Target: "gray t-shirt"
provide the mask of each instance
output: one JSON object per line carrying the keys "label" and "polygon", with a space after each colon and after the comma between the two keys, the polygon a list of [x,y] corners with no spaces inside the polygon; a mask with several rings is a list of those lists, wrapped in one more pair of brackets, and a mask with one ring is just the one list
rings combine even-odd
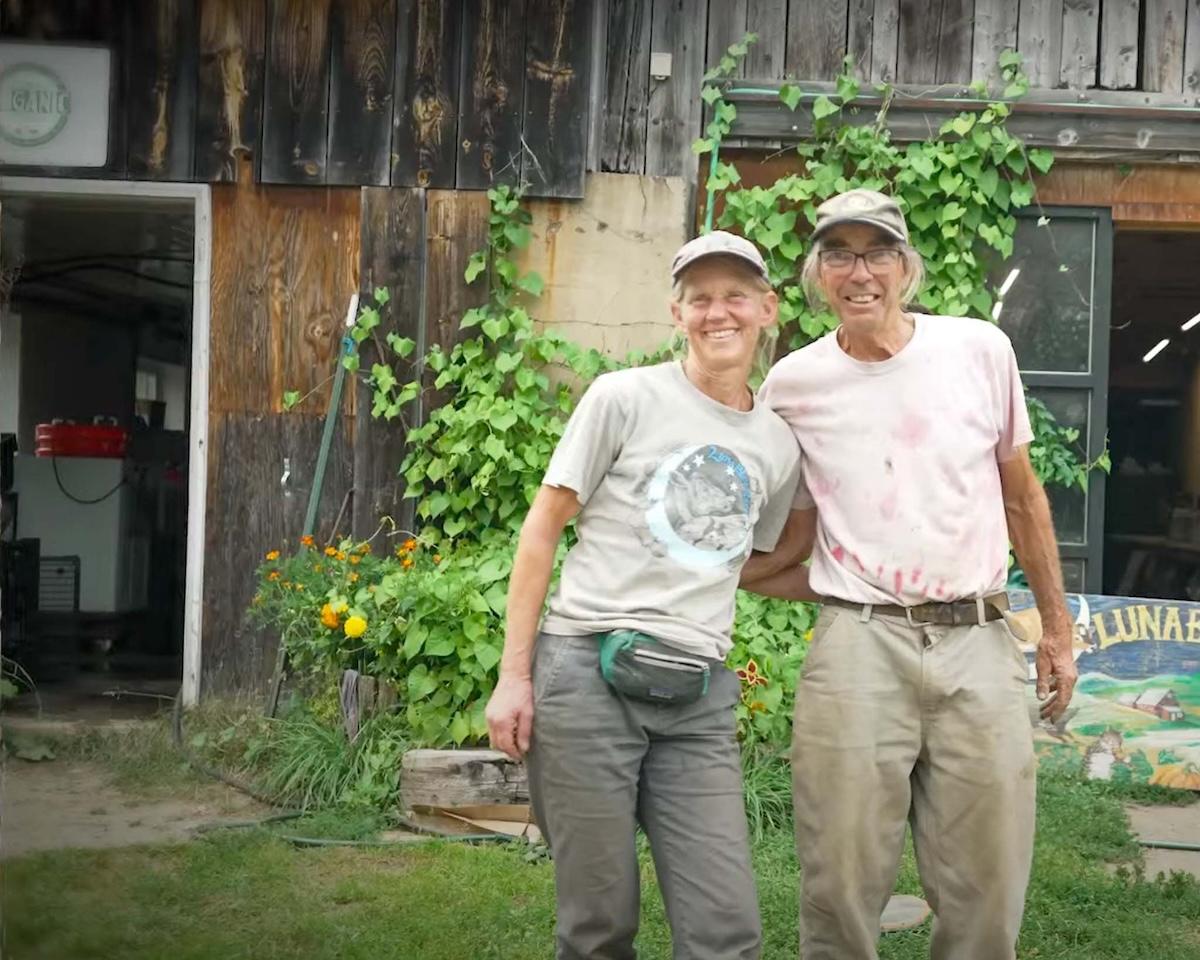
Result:
{"label": "gray t-shirt", "polygon": [[577,523],[578,541],[568,554],[542,629],[551,634],[582,635],[619,629],[636,629],[693,655],[723,659],[729,650],[738,575],[751,549],[773,550],[789,513],[799,476],[799,448],[789,427],[763,403],[742,413],[713,400],[690,383],[678,362],[604,374],[589,387],[570,420],[552,458],[543,483],[576,491],[582,508]]}

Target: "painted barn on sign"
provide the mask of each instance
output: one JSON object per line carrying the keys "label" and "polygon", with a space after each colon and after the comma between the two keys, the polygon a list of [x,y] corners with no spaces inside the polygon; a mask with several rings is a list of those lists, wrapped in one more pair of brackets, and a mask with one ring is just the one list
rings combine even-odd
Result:
{"label": "painted barn on sign", "polygon": [[1185,715],[1175,691],[1165,688],[1150,688],[1140,692],[1123,694],[1118,700],[1121,705],[1153,715],[1164,721],[1175,722],[1183,720]]}
{"label": "painted barn on sign", "polygon": [[[0,291],[15,280],[0,310],[0,433],[14,436],[19,464],[1,539],[23,566],[63,572],[98,633],[161,633],[190,702],[203,692],[261,694],[274,662],[274,642],[244,625],[261,552],[300,536],[309,492],[320,485],[317,532],[370,535],[381,516],[408,517],[396,468],[405,450],[405,424],[372,420],[366,385],[344,392],[325,474],[317,478],[319,441],[351,296],[389,288],[391,306],[378,333],[413,339],[417,350],[454,343],[462,313],[481,300],[462,272],[487,235],[491,185],[525,184],[534,221],[528,264],[547,279],[537,315],[578,341],[614,353],[659,345],[669,329],[663,281],[672,251],[697,228],[705,164],[691,150],[706,121],[701,78],[744,33],[757,34],[727,96],[738,110],[723,156],[736,162],[745,184],[768,183],[802,163],[791,147],[811,134],[814,103],[832,89],[844,63],[864,83],[852,116],[870,123],[881,104],[874,83],[893,85],[887,120],[897,142],[922,137],[960,110],[986,109],[970,81],[994,82],[1005,50],[1018,50],[1032,89],[1014,107],[1010,128],[1028,144],[1053,149],[1057,163],[1038,180],[1036,206],[1018,213],[1015,257],[995,266],[996,285],[1008,284],[998,322],[1012,337],[1027,384],[1094,459],[1110,440],[1114,473],[1052,497],[1068,588],[1076,593],[1200,598],[1195,537],[1173,519],[1200,495],[1200,442],[1171,442],[1200,432],[1200,376],[1194,335],[1180,329],[1200,308],[1200,10],[1189,0],[105,0],[0,0]],[[101,416],[134,433],[124,474],[110,462],[69,464],[59,486],[29,454],[36,425],[64,417],[88,423]],[[799,106],[788,110],[777,93],[786,78],[800,87]],[[1199,711],[1172,679],[1186,719]],[[1160,340],[1170,341],[1150,363],[1140,359]],[[285,390],[305,399],[285,412]],[[95,379],[101,356],[112,377]],[[159,610],[147,598],[176,598]]]}

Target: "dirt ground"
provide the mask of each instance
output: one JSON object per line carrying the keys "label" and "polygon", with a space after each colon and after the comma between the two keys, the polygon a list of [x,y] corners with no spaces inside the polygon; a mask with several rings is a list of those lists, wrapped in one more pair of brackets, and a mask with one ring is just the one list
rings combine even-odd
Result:
{"label": "dirt ground", "polygon": [[117,790],[102,767],[90,763],[58,761],[29,762],[10,758],[4,765],[0,790],[0,859],[7,859],[38,851],[72,847],[94,848],[185,841],[204,825],[262,818],[273,811],[248,797],[219,783],[189,790],[187,796],[143,801]]}

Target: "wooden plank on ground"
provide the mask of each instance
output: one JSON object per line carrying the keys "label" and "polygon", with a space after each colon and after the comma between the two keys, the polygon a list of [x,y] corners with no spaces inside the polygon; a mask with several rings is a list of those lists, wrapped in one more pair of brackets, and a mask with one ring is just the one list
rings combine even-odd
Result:
{"label": "wooden plank on ground", "polygon": [[649,91],[649,66],[651,31],[651,0],[609,0],[608,39],[605,70],[604,116],[601,130],[600,167],[604,172],[645,173]]}
{"label": "wooden plank on ground", "polygon": [[[360,296],[363,304],[372,302],[374,291],[381,286],[389,291],[389,301],[381,310],[381,323],[371,338],[360,344],[360,365],[365,371],[383,355],[402,384],[414,377],[417,361],[424,355],[424,338],[421,321],[425,270],[425,195],[419,188],[366,188],[362,190]],[[372,417],[372,389],[360,378],[355,406],[353,536],[359,540],[371,536],[384,516],[390,516],[401,529],[412,529],[412,503],[403,499],[404,483],[398,472],[405,450],[406,429],[420,423],[420,409],[413,405],[395,420]],[[384,345],[389,334],[413,340],[417,346],[406,361]]]}
{"label": "wooden plank on ground", "polygon": [[892,83],[896,82],[899,45],[899,0],[874,0],[874,11],[870,79],[875,82]]}
{"label": "wooden plank on ground", "polygon": [[[578,198],[583,196],[586,161],[590,64],[594,52],[589,43],[592,21],[589,0],[528,0],[525,51],[526,70],[523,133],[524,146],[523,175],[530,195]],[[699,102],[699,74],[696,75],[696,101]]]}
{"label": "wooden plank on ground", "polygon": [[1200,95],[1200,0],[1188,0],[1188,8],[1185,39],[1184,64],[1184,93]]}
{"label": "wooden plank on ground", "polygon": [[398,17],[391,183],[395,186],[454,187],[456,170],[462,10],[460,0],[398,0]]}
{"label": "wooden plank on ground", "polygon": [[[758,40],[750,48],[745,61],[746,66],[744,75],[750,78],[765,80],[781,80],[784,75],[786,44],[786,22],[787,12],[786,3],[781,0],[748,0],[746,8],[746,32],[757,34]],[[721,0],[710,0],[710,16],[714,8]]]}
{"label": "wooden plank on ground", "polygon": [[465,0],[463,16],[463,48],[458,136],[457,185],[459,189],[485,189],[496,183],[519,184],[522,170],[522,121],[525,86],[525,37],[526,29],[525,0]]}
{"label": "wooden plank on ground", "polygon": [[847,28],[848,0],[790,0],[788,7],[787,42],[785,57],[785,71],[799,80],[832,79],[840,73],[847,46]]}
{"label": "wooden plank on ground", "polygon": [[972,50],[971,79],[985,81],[991,86],[1003,87],[999,75],[999,57],[1005,50],[1016,49],[1018,38],[1018,0],[975,0],[975,20]]}
{"label": "wooden plank on ground", "polygon": [[1062,61],[1060,72],[1060,83],[1072,89],[1085,89],[1096,85],[1097,77],[1099,0],[1063,0]]}
{"label": "wooden plank on ground", "polygon": [[1032,88],[1050,88],[1059,86],[1061,78],[1063,14],[1063,0],[1021,0],[1018,27],[1018,50],[1023,56],[1023,68]]}
{"label": "wooden plank on ground", "polygon": [[1140,0],[1105,0],[1101,24],[1100,75],[1100,86],[1109,89],[1134,89],[1138,82],[1138,53]]}
{"label": "wooden plank on ground", "polygon": [[[469,286],[465,283],[464,272],[471,254],[485,246],[491,207],[486,194],[478,191],[438,191],[428,191],[426,198],[426,257],[424,315],[425,320],[424,343],[426,350],[437,345],[448,351],[459,338],[461,315],[471,307],[479,305],[486,300],[485,281],[481,278]],[[425,388],[425,410],[432,410],[443,398],[432,391],[433,376],[427,376]]]}
{"label": "wooden plank on ground", "polygon": [[704,67],[707,3],[702,0],[656,0],[653,9],[651,39],[651,49],[656,53],[671,54],[671,74],[665,79],[651,78],[647,143],[646,174],[654,176],[684,176],[694,184],[698,164],[690,146],[701,133],[702,102],[699,95]]}
{"label": "wooden plank on ground", "polygon": [[329,89],[329,25],[331,0],[269,0],[260,165],[260,180],[265,183],[298,184],[319,184],[324,182],[327,157]]}
{"label": "wooden plank on ground", "polygon": [[342,0],[331,7],[330,48],[329,135],[326,180],[329,184],[386,185],[390,182],[392,120],[395,56],[396,0]]}
{"label": "wooden plank on ground", "polygon": [[1149,91],[1181,92],[1183,88],[1184,66],[1184,46],[1186,26],[1187,0],[1145,0],[1145,11],[1142,50],[1143,61],[1142,76],[1142,89]]}
{"label": "wooden plank on ground", "polygon": [[130,35],[130,55],[128,61],[129,92],[126,109],[128,128],[128,175],[138,179],[165,180],[187,180],[191,178],[196,94],[197,45],[194,0],[136,0],[132,10],[137,25]]}
{"label": "wooden plank on ground", "polygon": [[199,0],[199,70],[197,95],[194,169],[197,180],[216,182],[236,180],[238,162],[257,157],[262,106],[266,7],[266,0]]}
{"label": "wooden plank on ground", "polygon": [[423,749],[406,752],[401,759],[401,806],[406,811],[415,806],[454,806],[493,803],[515,804],[529,802],[526,768],[498,751],[485,749],[433,750]]}

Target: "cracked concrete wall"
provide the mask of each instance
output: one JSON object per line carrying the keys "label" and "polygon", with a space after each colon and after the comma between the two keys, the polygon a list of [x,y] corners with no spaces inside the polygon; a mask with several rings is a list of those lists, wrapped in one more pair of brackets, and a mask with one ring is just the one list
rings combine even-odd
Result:
{"label": "cracked concrete wall", "polygon": [[689,212],[685,179],[594,173],[588,175],[584,200],[530,199],[533,240],[520,259],[521,269],[537,271],[545,281],[544,293],[530,308],[537,321],[553,326],[580,345],[594,347],[610,356],[623,357],[632,350],[655,350],[670,338],[672,326],[668,304],[670,292],[669,263],[688,235]]}

